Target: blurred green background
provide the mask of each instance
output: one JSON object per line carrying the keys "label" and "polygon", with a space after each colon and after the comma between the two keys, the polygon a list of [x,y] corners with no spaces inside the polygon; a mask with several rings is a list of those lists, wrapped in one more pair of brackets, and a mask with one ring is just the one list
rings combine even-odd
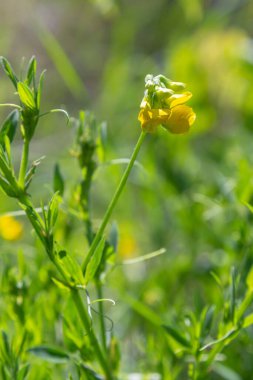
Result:
{"label": "blurred green background", "polygon": [[[88,109],[94,112],[98,121],[106,121],[108,133],[105,161],[129,157],[140,131],[138,120],[139,105],[143,95],[145,75],[162,73],[173,80],[185,82],[193,95],[190,103],[198,117],[189,134],[184,136],[169,135],[164,129],[146,139],[138,159],[143,167],[134,169],[127,187],[113,215],[119,230],[119,260],[132,258],[165,247],[167,253],[151,261],[129,266],[119,266],[108,278],[106,296],[115,298],[117,306],[107,312],[114,322],[115,335],[122,341],[122,371],[157,372],[161,361],[167,360],[169,366],[176,366],[169,353],[161,359],[159,340],[162,333],[153,328],[133,305],[133,299],[141,301],[169,322],[180,320],[184,311],[193,310],[197,316],[206,304],[215,304],[218,311],[223,309],[224,298],[210,273],[216,273],[225,288],[229,283],[231,266],[235,267],[241,280],[245,279],[253,260],[252,237],[252,216],[245,204],[253,201],[252,141],[253,119],[253,2],[249,0],[134,0],[50,0],[2,1],[0,15],[0,54],[8,59],[17,72],[22,72],[22,68],[32,55],[36,55],[40,70],[47,68],[42,101],[43,111],[61,107],[77,118],[80,109]],[[51,191],[54,162],[59,162],[68,189],[65,194],[67,200],[80,174],[74,160],[69,153],[74,134],[61,115],[51,115],[42,119],[33,141],[31,159],[46,155],[32,189],[39,207],[40,199],[48,200]],[[22,240],[13,247],[0,240],[2,268],[18,267],[17,250],[22,251],[25,258],[24,271],[31,297],[38,293],[46,298],[45,285],[53,287],[45,274],[47,262],[42,253],[35,256],[30,229],[28,225]],[[125,165],[102,165],[98,170],[93,187],[93,217],[98,225]],[[235,380],[252,378],[253,329],[248,329],[227,349],[225,363],[240,375]],[[74,219],[68,242],[69,246],[81,255],[86,244],[80,224]],[[1,70],[0,103],[16,101],[11,84]],[[55,317],[50,314],[41,322],[41,333],[34,342],[54,340],[56,332],[53,328],[46,338],[43,332]],[[17,205],[0,194],[0,213],[17,209]],[[15,313],[4,307],[6,300],[1,299],[5,315],[15,319]],[[22,141],[15,141],[15,154],[18,163]],[[38,269],[41,283],[30,289],[37,278]],[[0,109],[1,121],[7,114],[7,110]],[[220,375],[210,373],[210,379],[221,379]],[[4,287],[6,271],[1,268]],[[53,307],[56,295],[52,295],[50,303]],[[3,327],[10,322],[2,322]]]}

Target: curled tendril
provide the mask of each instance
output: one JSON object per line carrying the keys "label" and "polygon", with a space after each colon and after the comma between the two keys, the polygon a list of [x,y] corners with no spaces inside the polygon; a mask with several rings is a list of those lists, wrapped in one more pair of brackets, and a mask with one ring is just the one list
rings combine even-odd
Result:
{"label": "curled tendril", "polygon": [[110,326],[106,328],[106,332],[112,332],[114,324],[113,320],[106,315],[101,313],[92,307],[91,306],[91,310],[98,315],[101,316],[108,321],[109,321],[110,325]]}

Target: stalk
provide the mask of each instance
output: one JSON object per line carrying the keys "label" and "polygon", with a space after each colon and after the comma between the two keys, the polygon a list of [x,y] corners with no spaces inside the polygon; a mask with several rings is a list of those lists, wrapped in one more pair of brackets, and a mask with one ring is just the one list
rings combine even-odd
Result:
{"label": "stalk", "polygon": [[112,199],[109,204],[101,224],[97,233],[93,241],[89,251],[82,265],[83,272],[85,270],[90,259],[94,253],[97,246],[101,239],[110,217],[117,202],[124,188],[139,151],[142,144],[145,136],[146,136],[146,132],[142,131],[140,135],[131,157],[127,167],[116,190]]}
{"label": "stalk", "polygon": [[77,289],[72,289],[71,294],[72,292],[72,297],[75,304],[81,320],[84,327],[87,333],[92,344],[98,360],[100,364],[103,369],[106,376],[106,380],[113,380],[113,377],[110,370],[109,364],[106,359],[103,352],[102,351],[99,344],[94,332],[90,325],[90,320],[79,293]]}

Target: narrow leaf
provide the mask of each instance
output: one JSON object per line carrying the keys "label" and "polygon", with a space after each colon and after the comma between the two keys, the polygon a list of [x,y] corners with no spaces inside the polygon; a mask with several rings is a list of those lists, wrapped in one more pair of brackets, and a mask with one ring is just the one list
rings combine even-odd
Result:
{"label": "narrow leaf", "polygon": [[17,87],[19,97],[23,105],[28,108],[32,110],[36,109],[36,105],[35,103],[34,96],[31,90],[26,84],[22,82],[18,82]]}
{"label": "narrow leaf", "polygon": [[223,379],[228,380],[242,380],[242,377],[237,373],[235,371],[228,367],[223,364],[218,363],[214,363],[212,366],[213,371],[215,372],[223,378]]}
{"label": "narrow leaf", "polygon": [[58,192],[60,196],[63,196],[64,190],[64,180],[60,170],[59,164],[56,164],[54,169],[54,173],[53,182],[54,192]]}
{"label": "narrow leaf", "polygon": [[58,193],[55,193],[51,199],[49,203],[48,208],[47,217],[48,229],[52,230],[56,222],[58,216],[58,212],[60,201],[61,203],[61,198]]}
{"label": "narrow leaf", "polygon": [[168,325],[164,325],[162,326],[169,335],[180,344],[185,347],[187,348],[191,348],[192,346],[190,342],[176,329]]}
{"label": "narrow leaf", "polygon": [[52,278],[52,280],[57,287],[62,290],[68,291],[69,293],[70,289],[69,286],[65,283],[64,282],[59,280],[60,279]]}
{"label": "narrow leaf", "polygon": [[26,363],[26,364],[22,366],[19,370],[17,378],[17,380],[25,380],[28,374],[30,368],[30,364],[28,363]]}
{"label": "narrow leaf", "polygon": [[27,351],[42,359],[53,363],[64,363],[69,360],[69,354],[65,351],[57,347],[50,346],[44,345],[39,346],[36,346],[29,349]]}
{"label": "narrow leaf", "polygon": [[27,76],[26,80],[28,85],[28,86],[33,82],[35,83],[36,72],[37,66],[37,62],[35,56],[33,56],[30,60],[29,65],[28,63]]}
{"label": "narrow leaf", "polygon": [[0,177],[0,186],[5,193],[9,196],[15,198],[17,196],[16,192],[12,189],[11,185],[1,176]]}
{"label": "narrow leaf", "polygon": [[10,78],[16,89],[17,89],[18,78],[17,77],[15,73],[7,59],[3,57],[0,57],[0,63],[8,77]]}
{"label": "narrow leaf", "polygon": [[106,239],[102,238],[96,248],[93,255],[90,260],[87,266],[85,273],[85,284],[88,284],[94,277],[99,266],[100,265],[103,254],[103,252],[105,245],[105,240]]}
{"label": "narrow leaf", "polygon": [[92,369],[86,365],[85,366],[82,362],[81,367],[83,371],[88,377],[89,380],[103,380],[105,379],[98,374]]}
{"label": "narrow leaf", "polygon": [[33,162],[31,167],[26,174],[25,179],[25,185],[26,191],[29,186],[35,173],[37,168],[45,157],[46,156],[43,156],[38,159],[34,161]]}
{"label": "narrow leaf", "polygon": [[39,79],[38,90],[37,88],[36,99],[37,109],[40,109],[41,97],[42,89],[44,78],[44,77],[46,70],[44,70],[41,74]]}
{"label": "narrow leaf", "polygon": [[57,40],[52,33],[45,29],[39,29],[38,35],[48,54],[58,71],[66,85],[73,95],[79,99],[86,95],[86,89],[84,88],[83,81],[80,77],[69,58]]}
{"label": "narrow leaf", "polygon": [[16,109],[9,114],[3,123],[1,128],[0,135],[0,142],[1,144],[4,140],[4,136],[7,135],[10,141],[11,142],[12,142],[18,126],[19,124],[19,113]]}
{"label": "narrow leaf", "polygon": [[231,292],[230,299],[230,317],[232,322],[234,322],[235,311],[236,293],[236,289],[235,285],[236,277],[235,269],[236,268],[232,267],[231,272],[231,283],[230,294]]}

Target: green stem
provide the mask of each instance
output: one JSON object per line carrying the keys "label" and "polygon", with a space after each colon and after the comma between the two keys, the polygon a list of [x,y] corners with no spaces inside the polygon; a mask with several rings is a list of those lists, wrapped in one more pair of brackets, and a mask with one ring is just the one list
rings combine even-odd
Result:
{"label": "green stem", "polygon": [[104,371],[106,378],[106,380],[113,380],[113,377],[111,373],[109,365],[101,349],[95,334],[93,330],[90,325],[90,320],[79,293],[77,289],[72,289],[72,296],[80,317],[83,325],[87,333],[92,344],[98,360],[99,360],[100,364]]}
{"label": "green stem", "polygon": [[[104,350],[107,351],[106,338],[106,333],[104,315],[104,311],[103,302],[98,302],[100,324],[101,334],[101,338]],[[96,283],[96,287],[98,299],[103,299],[103,292],[100,280],[99,279]]]}
{"label": "green stem", "polygon": [[83,272],[85,270],[90,259],[94,253],[97,246],[101,239],[110,217],[117,202],[125,185],[128,178],[137,156],[145,136],[146,136],[146,132],[142,131],[135,147],[132,155],[128,165],[115,192],[115,193],[107,209],[101,224],[97,233],[93,241],[89,251],[82,265]]}
{"label": "green stem", "polygon": [[29,141],[26,139],[24,139],[24,141],[22,155],[20,167],[19,176],[19,183],[22,189],[25,185],[25,177],[28,163],[29,151]]}

